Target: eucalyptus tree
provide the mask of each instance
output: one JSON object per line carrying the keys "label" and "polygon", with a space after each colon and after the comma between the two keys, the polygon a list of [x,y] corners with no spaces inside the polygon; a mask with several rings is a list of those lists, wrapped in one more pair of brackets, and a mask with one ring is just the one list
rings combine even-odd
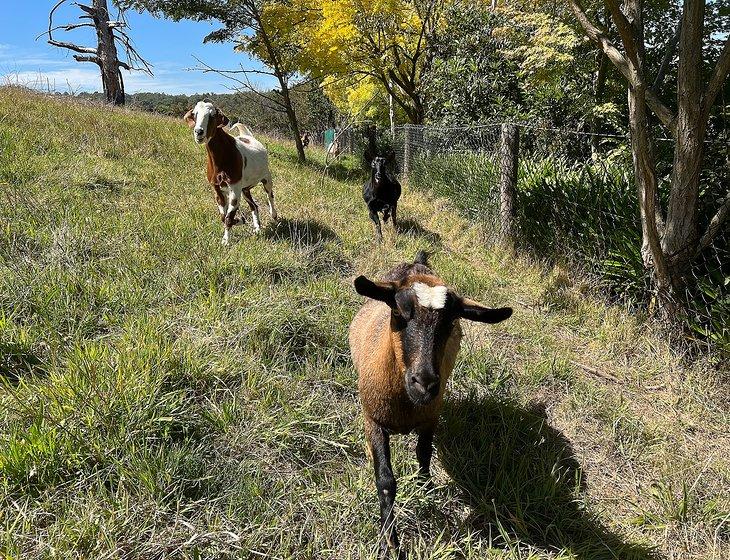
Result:
{"label": "eucalyptus tree", "polygon": [[[727,184],[716,203],[716,209],[701,230],[699,221],[699,202],[708,125],[720,92],[727,88],[727,80],[730,73],[730,18],[720,10],[722,2],[707,2],[703,0],[686,0],[677,6],[678,18],[674,29],[646,20],[649,9],[643,0],[603,0],[617,39],[606,28],[595,23],[579,0],[569,0],[574,16],[587,36],[594,41],[627,82],[629,120],[634,171],[637,185],[643,236],[642,254],[645,266],[652,271],[661,308],[671,316],[682,311],[681,296],[690,282],[689,273],[693,262],[724,228],[730,211],[730,194]],[[658,189],[659,177],[652,138],[651,115],[659,121],[674,143],[673,162],[671,166],[666,213],[661,205]],[[666,48],[653,80],[647,59],[648,33],[664,36]],[[676,92],[673,102],[661,94],[666,90]]]}

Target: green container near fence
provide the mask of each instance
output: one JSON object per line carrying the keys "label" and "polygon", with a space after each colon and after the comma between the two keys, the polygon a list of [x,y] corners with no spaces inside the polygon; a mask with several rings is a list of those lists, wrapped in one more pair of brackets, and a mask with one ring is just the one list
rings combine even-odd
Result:
{"label": "green container near fence", "polygon": [[324,146],[326,151],[328,151],[335,138],[335,130],[333,129],[326,129],[324,132]]}

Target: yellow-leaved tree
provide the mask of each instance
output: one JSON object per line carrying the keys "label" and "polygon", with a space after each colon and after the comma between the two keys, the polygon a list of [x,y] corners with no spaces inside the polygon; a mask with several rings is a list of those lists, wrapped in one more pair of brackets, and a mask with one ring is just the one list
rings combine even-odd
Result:
{"label": "yellow-leaved tree", "polygon": [[321,78],[329,96],[341,109],[349,113],[365,113],[382,110],[384,98],[389,95],[411,123],[422,123],[425,115],[423,93],[421,87],[422,78],[432,61],[427,42],[439,25],[444,5],[451,0],[306,0],[314,17],[299,28],[302,53],[300,71]]}

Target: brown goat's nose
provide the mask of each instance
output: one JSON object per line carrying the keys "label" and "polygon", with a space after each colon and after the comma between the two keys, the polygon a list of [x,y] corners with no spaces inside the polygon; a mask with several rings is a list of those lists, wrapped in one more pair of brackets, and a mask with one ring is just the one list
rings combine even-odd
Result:
{"label": "brown goat's nose", "polygon": [[413,373],[410,378],[411,383],[416,386],[423,391],[431,394],[437,391],[439,384],[439,378],[432,375],[425,375],[419,376]]}

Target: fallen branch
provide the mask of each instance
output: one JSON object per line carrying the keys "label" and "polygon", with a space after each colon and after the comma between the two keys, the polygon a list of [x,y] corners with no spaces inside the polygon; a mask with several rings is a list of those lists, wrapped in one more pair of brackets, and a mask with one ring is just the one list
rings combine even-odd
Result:
{"label": "fallen branch", "polygon": [[623,383],[620,379],[611,374],[573,360],[568,360],[571,364],[597,377],[621,384]]}

